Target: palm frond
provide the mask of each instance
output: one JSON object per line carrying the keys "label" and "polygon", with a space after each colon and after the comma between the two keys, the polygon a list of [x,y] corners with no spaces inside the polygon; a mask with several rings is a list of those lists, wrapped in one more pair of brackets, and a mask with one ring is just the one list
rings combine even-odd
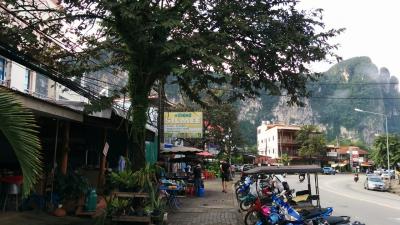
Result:
{"label": "palm frond", "polygon": [[38,179],[42,171],[42,165],[41,144],[38,137],[37,127],[33,114],[22,106],[13,95],[4,89],[0,88],[0,132],[2,132],[12,147],[20,165],[23,175],[23,193],[25,197],[28,194]]}

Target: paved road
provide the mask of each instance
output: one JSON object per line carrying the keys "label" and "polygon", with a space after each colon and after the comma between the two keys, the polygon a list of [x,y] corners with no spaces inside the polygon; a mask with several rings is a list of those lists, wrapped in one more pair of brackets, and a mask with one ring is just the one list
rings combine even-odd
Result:
{"label": "paved road", "polygon": [[[351,216],[352,221],[358,220],[369,225],[389,225],[400,224],[400,196],[390,193],[364,190],[363,183],[365,179],[365,175],[360,175],[360,179],[358,183],[354,183],[352,175],[319,175],[319,182],[321,201],[321,205],[324,207],[334,207],[334,215],[344,215]],[[296,191],[306,189],[306,182],[300,184],[297,179],[297,176],[288,176],[287,179],[292,188],[296,189]]]}

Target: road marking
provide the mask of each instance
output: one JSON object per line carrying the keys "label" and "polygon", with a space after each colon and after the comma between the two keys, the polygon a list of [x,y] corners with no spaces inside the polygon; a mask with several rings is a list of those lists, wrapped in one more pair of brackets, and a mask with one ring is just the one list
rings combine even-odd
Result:
{"label": "road marking", "polygon": [[389,208],[397,210],[400,210],[400,207],[394,207],[390,205],[382,203],[381,203],[374,201],[362,198],[358,198],[351,195],[346,194],[338,192],[334,190],[329,187],[325,186],[326,184],[325,185],[321,185],[322,189],[323,189],[327,191],[335,194],[338,195],[353,199],[362,201],[377,205],[378,205]]}

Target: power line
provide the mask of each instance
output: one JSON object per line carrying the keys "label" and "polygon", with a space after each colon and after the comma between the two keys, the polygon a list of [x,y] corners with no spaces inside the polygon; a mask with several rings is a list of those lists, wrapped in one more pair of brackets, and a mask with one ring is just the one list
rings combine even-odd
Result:
{"label": "power line", "polygon": [[400,97],[376,97],[378,98],[372,97],[336,97],[318,96],[311,96],[308,98],[325,99],[331,99],[348,100],[381,100],[400,100]]}
{"label": "power line", "polygon": [[[71,49],[66,49],[64,43],[60,42],[59,40],[48,35],[44,33],[40,30],[34,29],[39,35],[43,36],[50,41],[58,45],[58,46],[62,48],[70,54],[70,56],[74,57],[74,53],[75,55],[77,53]],[[10,15],[16,18],[23,23],[28,26],[32,26],[32,24],[28,22],[19,16],[14,13],[14,12],[9,10],[8,8],[1,4],[0,3],[0,7],[4,10]],[[111,75],[120,79],[124,79],[121,77],[111,72],[107,69],[104,71]],[[54,30],[54,28],[47,25],[46,26],[54,32],[55,32],[59,35],[63,35],[59,32],[60,31]],[[70,48],[74,47],[79,48],[83,50],[82,48],[72,41],[71,42],[75,45],[73,46],[69,46]],[[28,11],[27,12],[39,21],[40,21],[40,18],[37,18],[32,12]],[[91,59],[88,61],[96,65],[100,65]],[[41,1],[40,1],[43,5],[47,7],[47,9],[52,9]],[[25,7],[22,6],[17,3],[20,6],[26,11]],[[42,43],[38,43],[43,47],[45,47]]]}
{"label": "power line", "polygon": [[372,85],[399,85],[399,83],[387,82],[378,82],[380,83],[373,82],[369,82],[353,83],[333,83],[335,82],[329,83],[320,83],[316,82],[309,85],[314,85],[318,86],[319,85],[323,86],[336,85],[350,86],[353,85],[367,85],[365,86]]}

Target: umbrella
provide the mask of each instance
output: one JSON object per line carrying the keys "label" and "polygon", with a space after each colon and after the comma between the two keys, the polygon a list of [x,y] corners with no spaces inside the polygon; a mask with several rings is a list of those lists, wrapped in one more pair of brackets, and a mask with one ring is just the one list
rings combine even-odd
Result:
{"label": "umbrella", "polygon": [[199,153],[196,153],[196,155],[204,157],[213,157],[214,155],[206,151],[203,151]]}

